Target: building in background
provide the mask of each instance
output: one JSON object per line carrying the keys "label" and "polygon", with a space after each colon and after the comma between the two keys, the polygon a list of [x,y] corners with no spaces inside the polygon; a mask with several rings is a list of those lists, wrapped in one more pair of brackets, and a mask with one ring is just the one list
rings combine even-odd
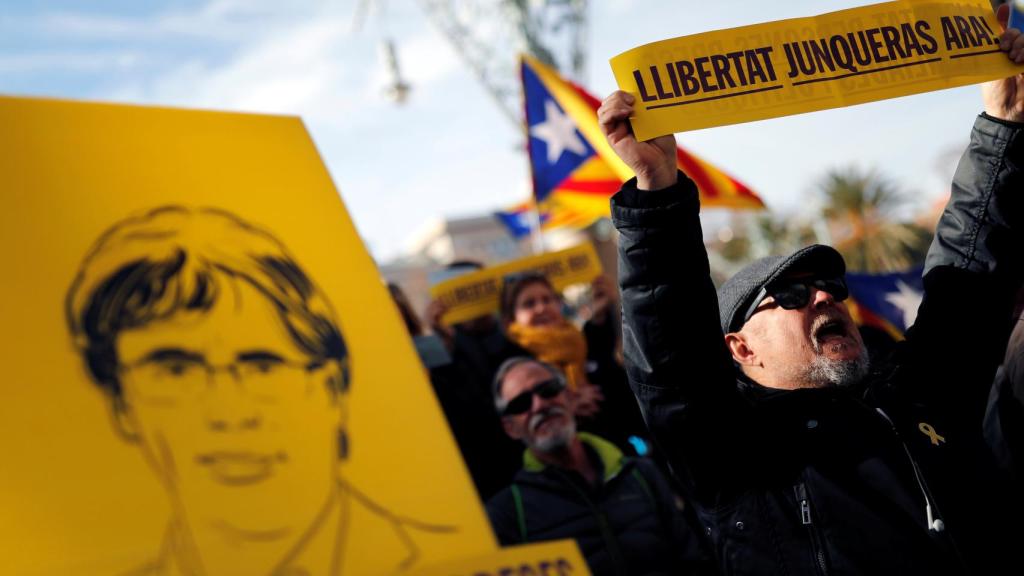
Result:
{"label": "building in background", "polygon": [[441,265],[457,260],[475,260],[489,265],[517,258],[529,254],[529,248],[526,243],[515,240],[509,234],[505,226],[492,215],[488,215],[456,218],[436,218],[428,221],[408,239],[406,253],[410,258],[421,257]]}

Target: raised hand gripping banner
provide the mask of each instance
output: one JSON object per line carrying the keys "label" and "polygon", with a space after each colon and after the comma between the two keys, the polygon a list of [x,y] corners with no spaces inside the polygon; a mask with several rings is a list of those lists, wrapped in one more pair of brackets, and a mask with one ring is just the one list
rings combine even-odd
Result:
{"label": "raised hand gripping banner", "polygon": [[[547,229],[563,227],[584,228],[597,218],[610,216],[609,199],[633,173],[615,154],[601,132],[596,113],[600,105],[599,99],[539,61],[525,54],[520,62],[533,189],[541,227]],[[764,209],[763,201],[742,182],[688,150],[677,146],[677,163],[697,183],[702,208]],[[529,234],[535,226],[533,202],[527,202],[497,214],[513,235],[519,237]]]}
{"label": "raised hand gripping banner", "polygon": [[846,106],[1005,78],[1024,71],[1024,66],[1014,65],[997,47],[1001,31],[988,0],[901,0],[804,18],[785,20],[682,37],[643,45],[610,59],[619,88],[637,96],[632,126],[638,139],[645,140],[671,133],[752,121]]}
{"label": "raised hand gripping banner", "polygon": [[568,286],[592,281],[601,274],[602,268],[592,244],[587,243],[568,249],[524,258],[440,282],[430,289],[431,298],[438,300],[448,309],[441,320],[447,325],[463,322],[472,318],[497,311],[504,278],[511,275],[527,272],[539,272],[545,274],[557,292]]}
{"label": "raised hand gripping banner", "polygon": [[292,118],[8,98],[0,98],[0,251],[5,268],[0,289],[0,312],[4,329],[0,413],[0,573],[24,575],[367,575],[400,573],[500,551],[405,329],[300,119]]}

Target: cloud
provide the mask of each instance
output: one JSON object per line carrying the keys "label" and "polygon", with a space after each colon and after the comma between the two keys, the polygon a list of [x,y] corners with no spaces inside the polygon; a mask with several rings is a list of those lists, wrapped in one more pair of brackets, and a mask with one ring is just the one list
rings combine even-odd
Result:
{"label": "cloud", "polygon": [[149,99],[205,107],[277,113],[308,113],[323,105],[330,87],[341,84],[346,71],[334,59],[337,54],[336,39],[346,24],[336,18],[294,26],[253,43],[220,65],[195,58],[167,71],[154,81],[148,92]]}
{"label": "cloud", "polygon": [[[418,227],[428,215],[489,211],[521,199],[525,167],[512,143],[521,136],[498,112],[445,37],[432,28],[414,4],[384,20],[372,17],[354,33],[350,3],[345,9],[319,2],[310,9],[295,9],[289,4],[235,0],[213,0],[192,13],[164,12],[148,16],[114,17],[91,14],[50,14],[44,19],[49,33],[67,36],[67,45],[127,50],[144,59],[127,74],[101,69],[87,91],[72,95],[124,102],[303,116],[325,161],[335,175],[357,225],[379,256],[398,254],[407,232]],[[409,102],[398,107],[382,95],[391,79],[379,47],[386,38],[395,41],[401,75],[414,89]],[[30,67],[30,61],[9,61],[10,66]],[[78,66],[100,66],[85,59]]]}
{"label": "cloud", "polygon": [[[418,103],[443,96],[433,89],[461,68],[457,56],[444,38],[423,26],[423,19],[396,19],[391,33],[363,31],[353,34],[351,16],[329,8],[321,11],[305,11],[300,18],[294,12],[281,21],[265,18],[274,8],[253,8],[238,0],[214,0],[191,16],[161,14],[150,19],[151,27],[166,31],[186,27],[186,21],[201,27],[226,19],[234,21],[236,37],[208,47],[194,45],[182,51],[180,38],[161,50],[155,47],[140,49],[149,56],[147,68],[111,81],[90,97],[120,101],[240,111],[302,115],[309,122],[344,130],[374,122],[395,106],[384,97],[384,91],[392,80],[378,45],[386,36],[395,39],[402,78],[414,88],[412,97]],[[122,21],[79,17],[63,19],[64,29],[103,30],[129,35],[138,33]],[[244,14],[251,16],[245,33],[239,27]],[[416,24],[407,32],[401,25]]]}
{"label": "cloud", "polygon": [[649,9],[647,6],[642,6],[641,0],[605,0],[605,9],[608,16],[618,19],[629,18],[639,10]]}
{"label": "cloud", "polygon": [[254,24],[286,21],[294,18],[298,14],[308,14],[311,10],[306,9],[321,4],[307,1],[275,2],[264,0],[212,0],[197,10],[160,12],[152,15],[132,17],[80,12],[54,12],[43,15],[32,23],[44,33],[60,38],[96,39],[109,41],[139,40],[144,41],[165,40],[171,37],[196,37],[219,41],[242,38],[252,31]]}
{"label": "cloud", "polygon": [[70,51],[48,51],[23,54],[5,55],[0,55],[0,73],[9,74],[50,72],[54,71],[71,72],[94,72],[106,70],[123,70],[137,67],[142,60],[141,54],[132,51],[94,52]]}

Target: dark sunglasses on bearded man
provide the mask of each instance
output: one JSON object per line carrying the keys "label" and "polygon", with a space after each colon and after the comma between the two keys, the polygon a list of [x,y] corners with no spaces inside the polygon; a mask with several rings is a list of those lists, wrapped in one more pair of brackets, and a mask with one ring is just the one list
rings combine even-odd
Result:
{"label": "dark sunglasses on bearded man", "polygon": [[741,326],[751,318],[765,298],[771,296],[776,304],[787,310],[799,309],[807,305],[810,300],[811,292],[811,287],[827,292],[838,302],[844,301],[849,295],[847,286],[844,278],[840,276],[829,278],[796,278],[782,279],[762,288],[745,313]]}
{"label": "dark sunglasses on bearded man", "polygon": [[566,387],[565,381],[559,378],[553,378],[537,384],[529,390],[523,392],[517,395],[505,404],[501,411],[501,416],[509,416],[522,414],[528,411],[532,405],[535,394],[545,399],[549,399],[553,398],[563,391]]}

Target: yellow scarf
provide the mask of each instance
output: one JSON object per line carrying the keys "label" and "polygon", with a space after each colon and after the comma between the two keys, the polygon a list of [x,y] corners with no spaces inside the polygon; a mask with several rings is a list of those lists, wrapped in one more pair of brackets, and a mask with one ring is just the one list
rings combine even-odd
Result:
{"label": "yellow scarf", "polygon": [[563,320],[560,324],[540,327],[533,327],[513,323],[507,326],[506,332],[509,338],[536,358],[560,369],[566,376],[570,389],[575,390],[585,381],[585,367],[587,348],[583,333],[570,322]]}

